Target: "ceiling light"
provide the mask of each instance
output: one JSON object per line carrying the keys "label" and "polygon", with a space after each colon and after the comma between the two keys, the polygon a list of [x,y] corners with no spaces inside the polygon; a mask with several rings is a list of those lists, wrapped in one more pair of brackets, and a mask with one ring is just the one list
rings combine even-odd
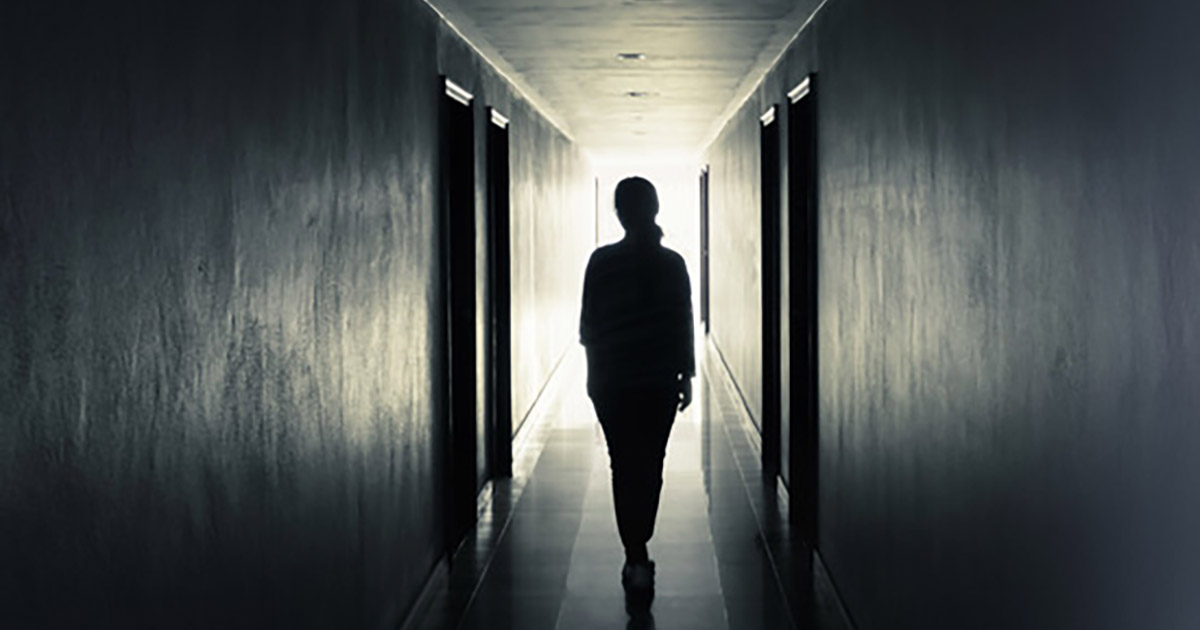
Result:
{"label": "ceiling light", "polygon": [[625,94],[631,98],[645,98],[651,95],[650,93],[645,91],[629,91]]}
{"label": "ceiling light", "polygon": [[643,53],[619,53],[617,56],[618,59],[624,61],[641,61],[646,59],[646,55]]}

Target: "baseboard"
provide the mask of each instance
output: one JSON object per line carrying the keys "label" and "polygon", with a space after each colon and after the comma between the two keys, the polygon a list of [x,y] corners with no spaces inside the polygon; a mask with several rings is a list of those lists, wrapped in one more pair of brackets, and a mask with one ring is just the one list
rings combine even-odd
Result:
{"label": "baseboard", "polygon": [[[568,347],[558,359],[530,408],[515,431],[512,440],[512,474],[510,478],[516,480],[531,471],[522,470],[521,462],[525,459],[525,451],[534,444],[539,427],[539,423],[545,420],[544,406],[540,405],[543,395],[561,372],[561,368],[572,349]],[[477,497],[477,517],[482,517],[490,507],[494,496],[495,480],[490,478],[481,489]]]}
{"label": "baseboard", "polygon": [[410,608],[403,621],[399,626],[399,630],[416,630],[426,614],[437,592],[446,586],[449,573],[449,561],[444,555],[435,565],[418,596]]}
{"label": "baseboard", "polygon": [[[514,476],[511,482],[522,483],[531,470],[517,464],[526,458],[528,449],[536,447],[536,436],[539,426],[547,417],[541,408],[543,395],[554,381],[566,359],[574,348],[567,347],[556,362],[539,391],[531,406],[514,432],[513,443]],[[429,611],[429,607],[440,590],[447,586],[449,576],[451,555],[442,556],[427,577],[421,591],[399,626],[399,630],[417,630]],[[477,515],[482,515],[490,509],[496,489],[494,480],[488,480],[477,494]],[[465,537],[456,549],[455,554],[470,537]]]}
{"label": "baseboard", "polygon": [[[819,550],[814,548],[812,552],[813,560],[813,584],[818,605],[822,606],[825,613],[834,618],[828,620],[835,627],[851,630],[855,628],[853,620],[829,571]],[[742,432],[752,448],[757,454],[761,454],[761,432],[752,420],[752,414],[734,375],[714,338],[708,335],[708,341],[712,349],[720,360],[720,379],[725,387],[741,401],[745,414],[740,420]],[[776,484],[780,509],[786,513],[790,495],[786,484],[781,482]],[[764,545],[764,549],[770,559],[772,569],[778,572],[778,566],[769,545]],[[714,373],[709,377],[718,377]]]}
{"label": "baseboard", "polygon": [[821,595],[823,600],[833,604],[831,613],[836,616],[840,626],[852,630],[856,627],[829,571],[819,550],[813,549],[814,565],[814,585]]}
{"label": "baseboard", "polygon": [[544,394],[557,375],[561,366],[573,347],[568,346],[560,355],[546,378],[528,409],[527,408],[523,414],[519,423],[514,428],[513,433],[514,443],[528,421],[538,407]]}
{"label": "baseboard", "polygon": [[757,446],[761,452],[761,428],[754,421],[754,414],[749,405],[748,401],[734,375],[732,370],[715,338],[710,334],[705,337],[719,359],[728,383],[731,385],[738,398],[741,402],[744,410],[751,424],[755,429],[755,433],[759,441]]}

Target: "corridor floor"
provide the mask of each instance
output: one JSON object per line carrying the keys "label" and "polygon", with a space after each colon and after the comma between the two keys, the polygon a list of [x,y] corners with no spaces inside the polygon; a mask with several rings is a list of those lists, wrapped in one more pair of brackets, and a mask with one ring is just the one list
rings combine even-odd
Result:
{"label": "corridor floor", "polygon": [[573,630],[628,628],[740,630],[845,627],[833,594],[807,550],[786,527],[786,498],[758,472],[757,436],[714,351],[706,353],[693,405],[676,419],[668,447],[661,508],[650,551],[657,564],[656,591],[651,607],[628,610],[619,578],[623,556],[614,518],[607,455],[603,436],[583,387],[584,371],[582,352],[572,352],[563,362],[518,438],[513,478],[486,489],[478,526],[456,555],[449,574],[431,600],[418,627],[428,630],[472,629]]}

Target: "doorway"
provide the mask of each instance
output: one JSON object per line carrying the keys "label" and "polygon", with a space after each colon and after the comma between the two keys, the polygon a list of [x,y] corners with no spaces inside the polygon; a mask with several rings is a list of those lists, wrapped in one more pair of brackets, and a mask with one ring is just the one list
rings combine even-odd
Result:
{"label": "doorway", "polygon": [[709,168],[706,164],[701,171],[699,179],[700,219],[700,316],[703,327],[703,331],[707,334],[710,330],[709,293],[710,287],[709,252]]}
{"label": "doorway", "polygon": [[444,76],[440,113],[440,209],[438,222],[441,248],[441,286],[447,308],[441,344],[446,361],[443,424],[445,469],[443,477],[447,553],[450,557],[475,522],[478,481],[477,445],[476,282],[474,142],[473,96]]}
{"label": "doorway", "polygon": [[485,476],[489,470],[494,477],[510,477],[512,473],[512,438],[513,432],[512,413],[511,350],[511,276],[509,134],[509,120],[494,109],[490,109],[487,139],[488,198],[488,266],[488,293],[489,297],[488,330],[489,335],[487,370],[488,427],[487,444],[489,456]]}
{"label": "doorway", "polygon": [[764,475],[772,479],[780,474],[781,404],[780,253],[780,198],[781,192],[780,169],[780,137],[775,105],[761,116],[760,169],[761,173],[762,301],[762,467]]}
{"label": "doorway", "polygon": [[817,145],[815,76],[811,75],[789,93],[788,173],[789,207],[788,226],[789,270],[788,306],[790,335],[790,366],[791,434],[789,442],[790,489],[789,518],[798,525],[806,541],[814,548],[817,543],[818,478],[818,441],[817,282],[818,247],[817,184]]}

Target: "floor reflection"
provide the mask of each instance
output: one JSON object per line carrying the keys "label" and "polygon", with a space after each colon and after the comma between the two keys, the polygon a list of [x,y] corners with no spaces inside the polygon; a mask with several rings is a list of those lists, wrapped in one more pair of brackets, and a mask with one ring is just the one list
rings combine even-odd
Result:
{"label": "floor reflection", "polygon": [[[497,484],[490,509],[464,549],[469,561],[456,561],[446,589],[439,593],[420,627],[431,629],[644,629],[733,630],[833,627],[814,623],[811,580],[779,573],[800,568],[811,576],[811,567],[793,557],[807,553],[786,527],[786,505],[778,502],[774,487],[755,474],[758,452],[737,396],[721,378],[711,378],[714,358],[706,356],[694,404],[677,418],[668,447],[661,509],[650,551],[657,564],[656,585],[652,600],[628,599],[619,581],[623,555],[616,528],[604,439],[585,391],[582,352],[568,358],[542,404],[544,421],[530,428],[511,483]],[[773,561],[772,553],[788,554]]]}

